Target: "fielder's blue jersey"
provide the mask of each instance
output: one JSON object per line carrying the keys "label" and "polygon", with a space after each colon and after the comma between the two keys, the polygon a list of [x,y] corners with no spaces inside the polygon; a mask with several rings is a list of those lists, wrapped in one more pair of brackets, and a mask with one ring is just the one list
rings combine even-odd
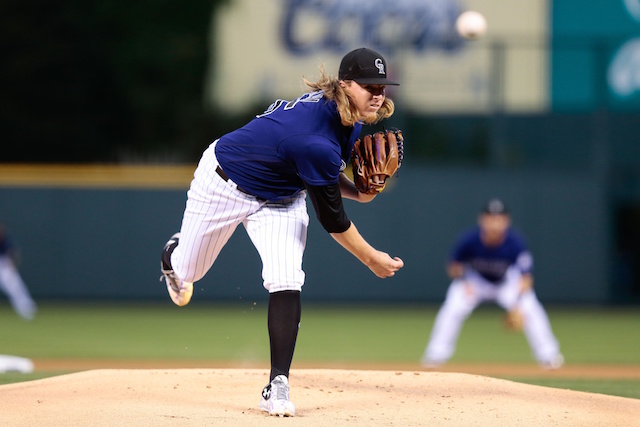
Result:
{"label": "fielder's blue jersey", "polygon": [[259,115],[246,125],[220,138],[215,148],[216,156],[223,170],[242,189],[258,197],[271,201],[277,201],[291,196],[304,189],[303,181],[312,186],[324,186],[338,183],[339,175],[349,160],[352,148],[360,133],[362,125],[343,126],[335,102],[327,100],[321,92],[310,92],[293,101],[277,100],[264,113]]}
{"label": "fielder's blue jersey", "polygon": [[497,284],[503,281],[508,268],[514,266],[524,273],[532,273],[533,265],[533,258],[522,235],[510,228],[507,232],[504,240],[500,245],[493,247],[485,246],[480,237],[480,228],[476,227],[463,234],[455,244],[450,257],[450,261],[459,262],[476,271],[489,282]]}
{"label": "fielder's blue jersey", "polygon": [[9,237],[5,235],[0,235],[0,256],[2,256],[9,255],[11,251],[13,248],[12,243]]}

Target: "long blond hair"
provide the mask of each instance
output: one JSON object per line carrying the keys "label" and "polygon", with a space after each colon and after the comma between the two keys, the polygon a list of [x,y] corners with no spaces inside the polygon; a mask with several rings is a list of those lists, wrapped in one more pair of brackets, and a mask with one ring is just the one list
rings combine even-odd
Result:
{"label": "long blond hair", "polygon": [[327,99],[335,101],[337,105],[337,109],[343,123],[352,126],[359,121],[368,124],[374,124],[389,117],[394,113],[395,107],[393,101],[386,97],[381,107],[377,112],[375,118],[369,118],[361,115],[351,101],[349,93],[340,86],[338,78],[326,74],[324,68],[320,66],[320,76],[317,80],[313,82],[303,77],[303,81],[311,91],[322,91]]}

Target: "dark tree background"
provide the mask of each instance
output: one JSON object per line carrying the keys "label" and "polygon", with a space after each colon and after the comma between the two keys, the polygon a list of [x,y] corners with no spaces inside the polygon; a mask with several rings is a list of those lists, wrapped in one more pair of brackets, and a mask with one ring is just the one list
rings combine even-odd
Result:
{"label": "dark tree background", "polygon": [[[2,40],[0,76],[3,86],[0,102],[0,136],[4,148],[0,152],[0,163],[17,162],[65,163],[96,162],[120,163],[129,162],[196,162],[211,140],[242,125],[268,105],[262,102],[240,114],[231,116],[224,111],[205,109],[204,84],[210,58],[209,32],[213,16],[219,8],[233,0],[190,0],[186,1],[152,0],[32,0],[6,0],[0,4],[0,36]],[[428,159],[438,162],[465,162],[482,165],[488,158],[490,117],[456,117],[449,123],[439,120],[425,120],[423,116],[406,114],[402,126],[406,137],[413,139],[412,135],[430,135],[430,144],[407,144],[407,158]]]}
{"label": "dark tree background", "polygon": [[225,0],[191,0],[184,2],[161,0],[80,0],[6,0],[0,4],[1,59],[0,78],[2,85],[0,127],[3,148],[0,155],[0,162],[54,162],[195,161],[212,138],[232,125],[234,120],[204,109],[203,88],[209,55],[208,36],[212,15]]}

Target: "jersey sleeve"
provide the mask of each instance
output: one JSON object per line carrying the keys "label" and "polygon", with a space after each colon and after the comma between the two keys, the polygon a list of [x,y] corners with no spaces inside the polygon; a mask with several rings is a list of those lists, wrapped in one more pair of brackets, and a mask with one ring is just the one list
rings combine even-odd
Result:
{"label": "jersey sleeve", "polygon": [[524,274],[528,274],[532,273],[533,269],[533,258],[531,252],[526,250],[519,254],[516,260],[516,265],[519,270]]}
{"label": "jersey sleeve", "polygon": [[523,274],[532,273],[533,269],[533,257],[523,236],[518,232],[514,230],[511,230],[511,237],[517,250],[517,256],[514,264]]}
{"label": "jersey sleeve", "polygon": [[314,207],[318,219],[325,230],[330,233],[341,233],[345,231],[350,227],[351,223],[345,212],[340,191],[339,184],[334,184],[326,186],[313,186],[303,181],[306,189]]}

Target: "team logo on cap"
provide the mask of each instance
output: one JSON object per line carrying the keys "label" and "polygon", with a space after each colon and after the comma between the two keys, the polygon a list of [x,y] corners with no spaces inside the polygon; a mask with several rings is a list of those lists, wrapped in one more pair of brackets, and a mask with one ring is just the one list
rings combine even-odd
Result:
{"label": "team logo on cap", "polygon": [[383,61],[381,58],[377,58],[374,62],[374,64],[379,71],[379,74],[385,74],[384,62]]}

